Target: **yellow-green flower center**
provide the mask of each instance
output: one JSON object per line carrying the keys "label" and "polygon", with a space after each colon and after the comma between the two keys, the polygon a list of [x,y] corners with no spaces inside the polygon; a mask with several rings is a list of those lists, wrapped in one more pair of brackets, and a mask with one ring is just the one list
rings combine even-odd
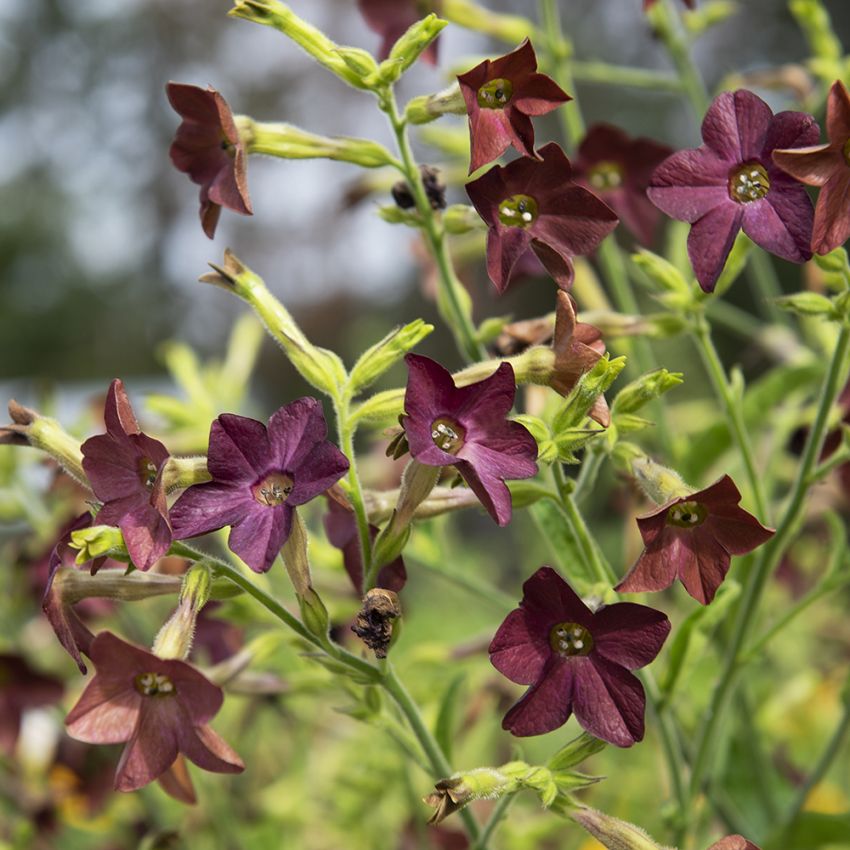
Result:
{"label": "yellow-green flower center", "polygon": [[533,197],[518,193],[507,198],[500,203],[498,211],[499,219],[503,225],[515,227],[527,227],[535,221],[538,215],[538,205]]}
{"label": "yellow-green flower center", "polygon": [[134,679],[134,686],[139,693],[145,696],[173,696],[176,692],[174,685],[170,678],[167,675],[150,672],[137,675]]}
{"label": "yellow-green flower center", "polygon": [[253,498],[260,504],[269,507],[275,507],[285,503],[293,488],[293,480],[283,473],[271,473],[252,487]]}
{"label": "yellow-green flower center", "polygon": [[486,83],[478,90],[477,97],[478,103],[481,108],[494,109],[502,108],[507,105],[511,98],[513,93],[513,86],[509,79],[497,78]]}
{"label": "yellow-green flower center", "polygon": [[730,173],[728,188],[730,198],[739,203],[749,203],[763,198],[768,194],[770,187],[770,182],[765,168],[760,163],[746,163]]}
{"label": "yellow-green flower center", "polygon": [[432,423],[431,430],[431,436],[434,443],[437,447],[450,454],[456,454],[464,445],[465,430],[460,425],[449,419],[441,417],[437,419]]}
{"label": "yellow-green flower center", "polygon": [[550,645],[553,651],[564,657],[581,656],[586,656],[592,651],[594,644],[591,634],[584,626],[574,622],[561,622],[551,628],[549,638]]}
{"label": "yellow-green flower center", "polygon": [[672,505],[668,510],[667,515],[667,524],[673,525],[684,528],[692,528],[701,525],[705,520],[708,514],[706,508],[697,502],[693,501],[686,501]]}
{"label": "yellow-green flower center", "polygon": [[601,161],[592,166],[588,171],[588,182],[596,189],[600,191],[612,190],[618,188],[622,185],[624,178],[624,170],[621,164],[614,161]]}
{"label": "yellow-green flower center", "polygon": [[138,472],[140,480],[147,489],[152,490],[156,480],[158,470],[151,458],[143,457],[138,460]]}

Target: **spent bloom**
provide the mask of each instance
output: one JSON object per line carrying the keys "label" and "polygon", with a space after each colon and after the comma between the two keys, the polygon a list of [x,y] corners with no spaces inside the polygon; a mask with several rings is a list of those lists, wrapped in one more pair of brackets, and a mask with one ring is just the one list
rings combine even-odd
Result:
{"label": "spent bloom", "polygon": [[580,725],[595,737],[625,748],[644,738],[645,693],[639,680],[629,671],[648,665],[658,654],[670,630],[670,622],[662,612],[634,603],[618,603],[591,611],[552,567],[542,567],[523,584],[523,601],[502,623],[489,647],[491,663],[513,682],[531,686],[521,700],[508,711],[501,726],[519,737],[543,734],[562,726],[573,712]]}
{"label": "spent bloom", "polygon": [[409,353],[405,358],[409,371],[402,421],[411,456],[421,464],[435,467],[454,466],[496,522],[505,526],[511,519],[511,496],[504,479],[524,479],[536,475],[537,442],[525,427],[506,418],[513,405],[516,391],[513,369],[508,363],[502,363],[490,377],[465,387],[457,388],[450,372],[429,358]]}
{"label": "spent bloom", "polygon": [[527,38],[517,49],[494,60],[485,60],[458,78],[468,112],[471,146],[470,173],[503,154],[511,145],[520,153],[527,157],[535,157],[532,117],[546,114],[571,99],[550,77],[537,72],[537,58],[530,42]]}
{"label": "spent bloom", "polygon": [[119,791],[135,790],[166,774],[175,765],[181,753],[198,766],[211,772],[236,773],[245,769],[241,759],[208,725],[223,703],[223,692],[187,663],[177,660],[166,660],[125,642],[108,632],[102,632],[93,641],[90,655],[97,671],[65,720],[68,732],[76,740],[97,744],[127,743],[116,771],[114,786]]}
{"label": "spent bloom", "polygon": [[121,530],[129,555],[137,568],[147,570],[166,553],[173,538],[169,523],[162,469],[169,455],[163,444],[141,432],[121,381],[116,378],[109,387],[104,412],[106,434],[90,438],[82,444],[83,467],[94,493],[104,503],[97,516],[97,524],[116,526]]}
{"label": "spent bloom", "polygon": [[247,184],[247,154],[230,108],[220,93],[212,87],[205,89],[193,85],[169,82],[167,86],[167,94],[172,107],[183,118],[170,149],[171,160],[177,169],[188,174],[191,180],[200,186],[200,218],[204,232],[210,239],[214,237],[222,206],[244,215],[251,215],[252,211]]}
{"label": "spent bloom", "polygon": [[678,578],[692,597],[702,604],[710,604],[729,569],[732,555],[746,554],[764,543],[774,534],[774,530],[765,527],[752,515],[739,506],[741,494],[730,477],[726,475],[705,489],[673,499],[656,510],[636,519],[645,547],[635,564],[615,589],[620,592],[659,591],[669,586]]}
{"label": "spent bloom", "polygon": [[[381,37],[382,41],[377,56],[382,60],[387,58],[395,42],[415,23],[427,15],[431,10],[428,3],[424,3],[420,0],[358,0],[358,7],[369,28]],[[438,52],[437,38],[422,52],[422,58],[431,65],[436,65]]]}
{"label": "spent bloom", "polygon": [[818,142],[819,130],[813,117],[805,113],[788,111],[774,115],[767,104],[752,92],[740,90],[718,94],[709,108],[702,124],[703,145],[696,149],[679,151],[664,161],[653,174],[647,194],[654,204],[671,217],[691,223],[687,252],[703,291],[712,292],[740,229],[766,251],[793,262],[802,263],[810,259],[813,210],[805,188],[779,168],[772,159],[774,149],[798,148]]}
{"label": "spent bloom", "polygon": [[342,477],[348,469],[348,461],[336,446],[326,440],[327,427],[320,403],[315,398],[302,398],[280,408],[269,420],[268,428],[259,421],[234,414],[222,414],[211,425],[207,465],[213,481],[189,487],[172,507],[171,515],[175,536],[181,540],[230,526],[229,547],[256,572],[267,571],[290,534],[294,508],[321,494]]}
{"label": "spent bloom", "polygon": [[573,181],[571,163],[557,143],[550,143],[539,150],[540,160],[524,157],[513,161],[506,166],[495,166],[466,187],[470,199],[488,227],[487,250],[487,268],[490,278],[501,293],[510,281],[512,271],[522,255],[531,247],[549,273],[561,288],[568,288],[573,278],[572,256],[591,253],[617,225],[617,215],[594,194]]}
{"label": "spent bloom", "polygon": [[808,185],[821,187],[814,215],[812,250],[819,254],[826,254],[843,244],[850,236],[850,93],[842,81],[835,81],[828,96],[826,121],[829,143],[790,150],[774,150],[773,160],[782,169],[796,179]]}
{"label": "spent bloom", "polygon": [[647,199],[646,190],[655,168],[674,151],[667,146],[645,137],[631,138],[619,128],[608,124],[596,124],[590,128],[579,146],[574,164],[575,180],[598,194],[616,213],[625,226],[633,233],[641,244],[648,246],[652,244],[657,226],[661,216],[659,210]]}

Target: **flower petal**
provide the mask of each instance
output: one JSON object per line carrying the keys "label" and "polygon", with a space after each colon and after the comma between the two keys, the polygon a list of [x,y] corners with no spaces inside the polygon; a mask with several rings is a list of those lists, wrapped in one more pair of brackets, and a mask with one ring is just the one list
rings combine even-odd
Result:
{"label": "flower petal", "polygon": [[692,223],[697,221],[718,206],[730,201],[728,186],[730,164],[703,145],[695,150],[685,150],[672,154],[653,172],[647,194],[652,203],[670,217]]}
{"label": "flower petal", "polygon": [[257,505],[257,509],[249,511],[242,521],[232,526],[228,542],[229,548],[236,554],[255,572],[265,572],[270,568],[291,530],[293,508],[285,504],[271,508]]}
{"label": "flower petal", "polygon": [[254,483],[269,471],[272,454],[266,428],[262,423],[250,418],[234,414],[225,414],[220,415],[211,425],[207,466],[214,479],[218,482],[245,483]]}
{"label": "flower petal", "polygon": [[195,764],[205,770],[220,773],[241,773],[244,769],[244,763],[238,755],[216,732],[206,725],[193,726],[186,717],[187,722],[179,727],[178,736],[179,749]]}
{"label": "flower petal", "polygon": [[544,668],[541,677],[507,713],[502,722],[502,727],[517,736],[523,737],[542,734],[552,731],[566,723],[571,714],[574,690],[574,666],[569,661],[551,656]]}
{"label": "flower petal", "polygon": [[672,585],[680,571],[693,560],[693,554],[688,544],[687,532],[664,526],[662,521],[662,530],[646,547],[630,570],[615,588],[616,592],[627,593],[660,591]]}
{"label": "flower petal", "polygon": [[213,481],[189,487],[178,499],[170,510],[170,517],[174,538],[180,540],[201,535],[242,521],[246,514],[258,504],[253,498],[249,486],[238,487]]}
{"label": "flower petal", "polygon": [[516,609],[510,612],[497,631],[489,647],[490,660],[494,667],[513,682],[528,685],[533,684],[543,673],[543,668],[552,652],[548,640],[548,635],[543,635],[531,626],[524,610]]}
{"label": "flower petal", "polygon": [[487,269],[490,279],[501,293],[505,291],[510,280],[514,267],[531,242],[531,235],[527,230],[517,227],[504,227],[498,226],[489,228],[487,239]]}
{"label": "flower petal", "polygon": [[658,654],[671,629],[670,621],[664,613],[646,606],[629,603],[618,603],[601,608],[595,614],[592,634],[595,650],[609,660],[630,670],[642,667],[650,663]]}
{"label": "flower petal", "polygon": [[715,537],[711,527],[707,521],[700,527],[688,532],[689,536],[689,547],[694,556],[679,566],[679,577],[688,593],[702,605],[710,604],[729,569],[731,561],[730,554]]}
{"label": "flower petal", "polygon": [[510,492],[502,479],[498,477],[494,477],[478,470],[470,463],[465,461],[458,461],[455,466],[460,474],[485,508],[498,525],[505,526],[510,522],[512,515],[512,505]]}
{"label": "flower petal", "polygon": [[174,697],[142,699],[136,727],[122,754],[115,775],[115,789],[121,791],[133,791],[151,782],[169,769],[178,756],[177,728],[179,705]]}
{"label": "flower petal", "polygon": [[715,207],[692,225],[688,240],[688,253],[697,279],[702,289],[707,292],[712,292],[723,269],[744,217],[743,206],[729,199]]}
{"label": "flower petal", "polygon": [[785,172],[799,181],[811,186],[822,186],[836,174],[844,170],[850,171],[840,151],[831,145],[827,144],[792,150],[773,150],[772,155],[773,162]]}
{"label": "flower petal", "polygon": [[293,471],[294,486],[287,502],[293,506],[304,504],[324,492],[345,475],[349,468],[349,462],[345,455],[332,443],[324,441],[313,447],[312,451],[303,459],[297,469]]}
{"label": "flower petal", "polygon": [[806,191],[802,185],[795,184],[770,190],[763,200],[743,205],[744,211],[742,226],[745,233],[757,244],[766,250],[791,262],[804,263],[812,257],[811,246],[814,212]]}
{"label": "flower petal", "polygon": [[738,90],[734,92],[724,92],[717,96],[709,107],[702,124],[702,137],[706,144],[710,148],[720,157],[730,162],[744,162],[758,157],[762,152],[764,143],[773,115],[768,105],[759,97],[747,90]]}
{"label": "flower petal", "polygon": [[831,179],[821,190],[815,211],[812,245],[812,250],[819,254],[825,254],[844,244],[850,237],[850,166]]}

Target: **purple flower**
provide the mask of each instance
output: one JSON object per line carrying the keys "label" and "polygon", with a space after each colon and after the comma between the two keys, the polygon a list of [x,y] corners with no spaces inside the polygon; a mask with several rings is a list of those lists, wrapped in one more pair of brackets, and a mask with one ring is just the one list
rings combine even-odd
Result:
{"label": "purple flower", "polygon": [[405,358],[409,372],[404,404],[403,426],[412,457],[421,464],[440,467],[454,466],[496,522],[505,526],[511,519],[511,496],[503,480],[529,478],[536,474],[537,443],[524,425],[505,419],[513,406],[516,389],[513,370],[509,363],[502,363],[490,377],[465,387],[456,387],[451,374],[436,362],[426,357],[409,354]]}
{"label": "purple flower", "polygon": [[236,773],[245,769],[241,759],[208,725],[223,703],[223,692],[187,663],[177,660],[165,660],[121,640],[109,632],[101,632],[92,643],[91,656],[97,672],[65,720],[69,735],[78,740],[98,744],[127,743],[117,768],[114,786],[119,791],[135,790],[166,774],[174,765],[181,753],[198,766],[211,772]]}
{"label": "purple flower", "polygon": [[[352,508],[344,505],[329,494],[328,501],[328,512],[324,516],[324,526],[328,540],[335,548],[340,549],[343,555],[343,565],[359,597],[363,595],[363,578],[362,553],[355,515]],[[399,556],[379,570],[376,582],[376,587],[399,592],[406,584],[407,574],[403,559]],[[379,527],[369,524],[370,537],[373,542],[379,533]]]}
{"label": "purple flower", "polygon": [[739,506],[741,495],[731,478],[726,475],[705,489],[673,500],[637,520],[645,548],[635,564],[615,589],[620,592],[661,591],[679,578],[689,594],[701,604],[709,605],[729,569],[732,555],[746,554],[764,543],[774,534],[774,530],[765,527],[752,515]]}
{"label": "purple flower", "polygon": [[572,255],[591,253],[617,224],[616,214],[594,194],[573,182],[570,162],[557,143],[548,143],[539,152],[541,160],[524,157],[513,161],[506,166],[495,166],[479,178],[466,186],[469,197],[488,227],[487,252],[487,268],[490,278],[501,293],[506,289],[515,265],[530,246],[560,287],[568,288],[573,278]]}
{"label": "purple flower", "polygon": [[805,189],[773,163],[772,153],[775,148],[796,148],[817,143],[819,131],[813,117],[805,113],[785,111],[774,116],[766,103],[750,91],[722,92],[711,104],[702,123],[703,145],[696,149],[677,152],[664,161],[653,174],[647,194],[654,204],[671,217],[692,223],[687,250],[702,290],[712,292],[739,230],[767,251],[792,262],[801,263],[811,258],[812,206]]}
{"label": "purple flower", "polygon": [[172,539],[161,469],[170,455],[163,444],[141,432],[121,381],[116,378],[108,391],[104,413],[107,434],[90,438],[82,445],[83,467],[95,494],[104,503],[97,516],[97,524],[116,526],[121,529],[130,557],[137,568],[147,570],[167,551]]}
{"label": "purple flower", "polygon": [[574,163],[575,180],[598,194],[616,213],[641,244],[648,246],[652,244],[661,215],[645,194],[651,177],[658,165],[672,153],[672,149],[649,138],[631,138],[619,128],[608,124],[596,124],[588,131],[580,145]]}
{"label": "purple flower", "polygon": [[[358,7],[370,29],[383,38],[377,57],[382,60],[388,57],[395,42],[415,23],[426,16],[431,10],[419,0],[358,0]],[[428,64],[437,65],[438,39],[435,39],[421,55]]]}
{"label": "purple flower", "polygon": [[348,469],[348,461],[338,448],[326,440],[327,427],[320,403],[315,398],[302,398],[280,408],[269,420],[268,428],[256,420],[232,414],[222,414],[212,423],[207,464],[213,481],[188,488],[170,510],[175,537],[185,539],[230,526],[229,547],[256,572],[267,572],[290,533],[294,508],[309,501],[326,490],[342,477]]}
{"label": "purple flower", "polygon": [[26,710],[56,703],[61,699],[63,692],[63,684],[52,677],[44,675],[33,669],[23,657],[7,654],[0,654],[0,753],[12,757],[19,736],[22,716]]}
{"label": "purple flower", "polygon": [[173,108],[183,118],[170,149],[171,160],[177,169],[188,174],[193,182],[200,185],[200,214],[203,230],[211,240],[214,236],[222,206],[244,215],[253,215],[248,191],[246,167],[247,155],[229,106],[219,92],[210,86],[206,89],[193,85],[169,82],[167,86],[167,96]]}
{"label": "purple flower", "polygon": [[471,144],[470,173],[499,157],[511,145],[524,156],[537,158],[534,149],[534,130],[531,117],[547,114],[571,99],[550,77],[537,72],[537,58],[530,42],[527,38],[517,49],[495,60],[486,60],[457,78],[467,107]]}
{"label": "purple flower", "polygon": [[671,628],[666,615],[649,607],[623,602],[591,611],[551,567],[542,567],[524,583],[521,605],[506,617],[489,647],[491,664],[512,681],[531,686],[521,700],[508,711],[501,726],[518,736],[540,735],[562,726],[574,712],[579,724],[596,738],[627,748],[644,737],[645,694],[640,681],[628,671],[648,665],[658,654]]}
{"label": "purple flower", "polygon": [[773,161],[787,173],[805,184],[821,187],[815,210],[812,250],[819,254],[826,254],[843,244],[850,236],[850,93],[842,81],[836,81],[831,88],[827,103],[827,125],[828,143],[794,150],[774,150]]}

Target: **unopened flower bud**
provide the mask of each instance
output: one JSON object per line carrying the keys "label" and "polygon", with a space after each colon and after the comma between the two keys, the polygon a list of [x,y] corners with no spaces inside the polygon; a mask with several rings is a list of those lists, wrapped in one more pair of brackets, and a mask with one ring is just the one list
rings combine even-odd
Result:
{"label": "unopened flower bud", "polygon": [[675,471],[655,462],[648,457],[644,456],[631,461],[631,472],[646,494],[658,504],[664,504],[674,499],[681,498],[693,492],[693,488],[689,487]]}
{"label": "unopened flower bud", "polygon": [[197,616],[209,599],[212,585],[212,577],[209,565],[202,560],[192,566],[183,578],[179,602],[175,610],[157,634],[152,650],[154,654],[161,658],[182,660],[188,657],[194,638]]}
{"label": "unopened flower bud", "polygon": [[582,826],[603,845],[610,850],[667,850],[652,839],[644,830],[634,824],[615,818],[595,809],[582,806],[569,812],[570,817]]}
{"label": "unopened flower bud", "polygon": [[395,82],[419,57],[429,46],[448,23],[432,13],[412,24],[394,44],[387,59],[381,63],[379,74],[380,84],[389,85]]}
{"label": "unopened flower bud", "polygon": [[436,119],[445,114],[466,114],[466,105],[458,83],[456,82],[448,88],[435,94],[419,96],[409,101],[405,109],[405,117],[410,124],[424,124]]}
{"label": "unopened flower bud", "polygon": [[617,414],[628,414],[636,412],[649,402],[657,398],[683,381],[683,373],[672,373],[662,368],[645,374],[622,389],[615,398],[611,414],[616,418]]}
{"label": "unopened flower bud", "polygon": [[551,770],[565,770],[576,766],[589,757],[603,750],[606,746],[606,742],[602,741],[586,732],[585,732],[561,748],[549,761],[547,765]]}
{"label": "unopened flower bud", "polygon": [[434,330],[434,326],[417,319],[407,325],[395,328],[381,340],[363,353],[351,370],[349,384],[353,392],[358,392],[371,384]]}

